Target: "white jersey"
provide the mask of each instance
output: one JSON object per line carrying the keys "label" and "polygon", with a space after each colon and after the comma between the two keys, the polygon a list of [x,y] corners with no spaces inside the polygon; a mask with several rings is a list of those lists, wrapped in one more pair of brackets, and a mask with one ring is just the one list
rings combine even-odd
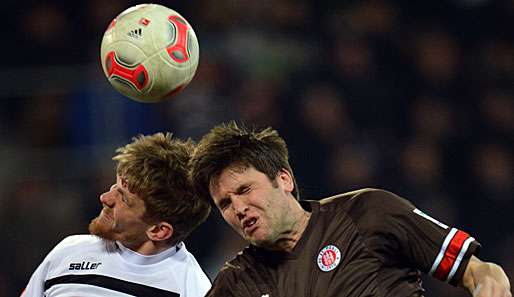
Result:
{"label": "white jersey", "polygon": [[66,238],[57,245],[46,257],[33,274],[22,296],[26,297],[87,296],[111,296],[115,297],[140,296],[195,297],[203,297],[211,286],[210,281],[202,270],[192,254],[187,251],[183,242],[156,255],[148,256],[139,254],[123,246],[119,243],[109,242],[92,235],[75,235]]}

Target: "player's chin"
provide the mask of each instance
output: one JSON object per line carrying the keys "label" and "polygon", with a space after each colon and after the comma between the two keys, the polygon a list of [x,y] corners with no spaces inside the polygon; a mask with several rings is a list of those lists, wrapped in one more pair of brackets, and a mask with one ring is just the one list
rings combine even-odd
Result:
{"label": "player's chin", "polygon": [[92,220],[88,227],[90,234],[97,236],[104,239],[110,240],[114,240],[114,233],[112,229],[112,224],[109,223],[104,220],[100,217],[100,216]]}
{"label": "player's chin", "polygon": [[255,232],[253,233],[245,236],[245,239],[252,244],[256,246],[266,246],[269,240],[267,236],[264,235],[266,234],[260,234],[259,232]]}

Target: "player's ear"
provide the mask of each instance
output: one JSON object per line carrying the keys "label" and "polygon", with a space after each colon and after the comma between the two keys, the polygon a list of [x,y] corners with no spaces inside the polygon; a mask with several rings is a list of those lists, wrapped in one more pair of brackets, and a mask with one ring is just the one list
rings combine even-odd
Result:
{"label": "player's ear", "polygon": [[169,239],[173,234],[173,228],[171,224],[163,221],[156,224],[151,225],[147,230],[146,233],[149,239],[153,241],[161,241]]}
{"label": "player's ear", "polygon": [[277,181],[281,184],[285,191],[290,192],[292,192],[294,188],[294,183],[292,175],[287,169],[283,168],[278,173],[277,177]]}

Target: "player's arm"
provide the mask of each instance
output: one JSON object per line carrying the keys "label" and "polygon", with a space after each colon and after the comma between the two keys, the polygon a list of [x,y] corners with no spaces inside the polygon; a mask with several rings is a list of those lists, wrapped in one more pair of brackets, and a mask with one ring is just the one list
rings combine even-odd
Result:
{"label": "player's arm", "polygon": [[400,265],[407,265],[428,274],[437,279],[455,286],[461,283],[464,272],[472,256],[478,253],[480,245],[475,239],[465,232],[456,228],[448,226],[431,217],[418,209],[410,202],[392,193],[381,190],[369,190],[360,194],[361,205],[367,206],[360,209],[355,205],[352,211],[355,215],[355,221],[360,223],[362,233],[367,232],[368,246],[373,246],[381,260],[389,266]]}
{"label": "player's arm", "polygon": [[475,297],[512,297],[509,280],[502,268],[498,265],[488,262],[483,262],[476,257],[472,256],[465,270],[462,280],[461,286],[465,288]]}

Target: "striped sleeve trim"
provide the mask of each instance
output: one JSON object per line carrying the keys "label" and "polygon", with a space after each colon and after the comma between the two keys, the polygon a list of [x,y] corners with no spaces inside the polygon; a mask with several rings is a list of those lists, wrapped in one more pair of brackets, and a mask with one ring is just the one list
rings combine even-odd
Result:
{"label": "striped sleeve trim", "polygon": [[458,269],[469,247],[471,242],[475,240],[475,239],[465,232],[454,228],[452,228],[446,237],[434,262],[429,274],[442,281],[450,282]]}

